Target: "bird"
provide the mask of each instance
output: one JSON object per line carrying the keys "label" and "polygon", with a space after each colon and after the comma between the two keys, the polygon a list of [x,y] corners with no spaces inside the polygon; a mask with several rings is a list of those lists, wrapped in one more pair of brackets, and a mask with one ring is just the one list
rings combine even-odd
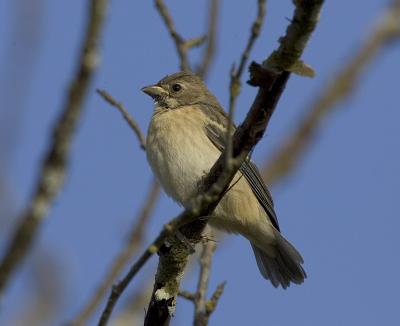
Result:
{"label": "bird", "polygon": [[[199,184],[217,160],[226,145],[226,137],[229,120],[227,115],[215,96],[210,92],[201,78],[192,72],[182,71],[166,76],[155,84],[143,87],[142,91],[154,100],[154,110],[147,130],[146,156],[153,172],[160,182],[166,194],[185,208],[189,208],[192,200],[199,192]],[[239,234],[250,241],[258,267],[263,277],[271,282],[273,286],[285,289],[292,283],[301,284],[307,276],[302,266],[303,258],[293,245],[283,237],[281,233],[272,197],[256,166],[249,157],[242,165],[218,205],[210,215],[208,223],[211,227],[230,233]]]}

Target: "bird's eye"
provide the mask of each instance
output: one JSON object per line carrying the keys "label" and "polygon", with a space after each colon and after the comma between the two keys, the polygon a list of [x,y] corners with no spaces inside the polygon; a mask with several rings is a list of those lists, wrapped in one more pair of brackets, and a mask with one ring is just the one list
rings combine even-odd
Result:
{"label": "bird's eye", "polygon": [[182,88],[183,87],[179,84],[173,84],[172,86],[172,90],[175,92],[179,92]]}

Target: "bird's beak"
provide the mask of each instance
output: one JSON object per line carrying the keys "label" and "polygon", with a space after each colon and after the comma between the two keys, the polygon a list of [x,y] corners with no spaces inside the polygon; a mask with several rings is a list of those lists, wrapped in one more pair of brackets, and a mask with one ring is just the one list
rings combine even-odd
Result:
{"label": "bird's beak", "polygon": [[159,86],[153,85],[149,86],[147,86],[142,88],[141,90],[145,93],[153,98],[163,97],[164,96],[168,95],[168,93],[166,90]]}

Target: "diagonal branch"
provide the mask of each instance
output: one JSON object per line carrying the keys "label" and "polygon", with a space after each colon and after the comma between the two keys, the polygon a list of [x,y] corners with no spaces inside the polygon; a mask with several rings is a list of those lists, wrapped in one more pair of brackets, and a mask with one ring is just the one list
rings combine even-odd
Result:
{"label": "diagonal branch", "polygon": [[187,54],[187,49],[184,45],[184,40],[176,30],[174,23],[170,14],[163,0],[155,0],[155,5],[163,20],[167,28],[169,33],[175,44],[178,55],[180,59],[180,66],[181,70],[190,70],[190,66]]}
{"label": "diagonal branch", "polygon": [[225,288],[226,282],[221,282],[217,287],[211,297],[206,303],[206,309],[205,324],[203,325],[207,325],[210,315],[214,312],[216,308],[220,298]]}
{"label": "diagonal branch", "polygon": [[394,0],[384,13],[379,15],[377,24],[365,41],[351,58],[339,71],[319,94],[303,115],[304,116],[298,125],[278,149],[267,162],[262,171],[263,178],[267,183],[271,184],[281,180],[291,172],[298,163],[302,156],[310,145],[317,130],[320,124],[325,117],[336,108],[336,105],[350,96],[359,81],[361,75],[372,61],[381,51],[385,47],[389,45],[395,40],[400,40],[400,0]]}
{"label": "diagonal branch", "polygon": [[206,46],[204,49],[202,60],[200,64],[196,70],[196,74],[205,79],[209,71],[215,55],[215,51],[217,40],[217,29],[219,14],[219,10],[220,0],[209,0],[208,26],[207,35],[207,41]]}
{"label": "diagonal branch", "polygon": [[113,98],[107,91],[99,89],[96,89],[97,93],[106,101],[111,105],[118,109],[122,115],[125,120],[134,132],[138,139],[140,146],[141,150],[145,150],[146,143],[144,134],[141,131],[138,125],[134,119],[130,115],[127,110],[122,103]]}
{"label": "diagonal branch", "polygon": [[[107,304],[102,314],[99,324],[105,326],[117,301],[135,275],[154,253],[159,252],[160,258],[153,293],[146,316],[145,325],[168,325],[175,308],[175,302],[181,279],[191,251],[185,244],[176,239],[173,235],[178,229],[190,241],[195,244],[200,241],[202,232],[207,222],[207,217],[214,210],[237,171],[250,152],[262,137],[267,127],[271,116],[284,89],[290,73],[279,68],[291,67],[298,61],[318,21],[323,0],[305,0],[296,2],[296,8],[292,22],[287,29],[286,34],[280,41],[280,48],[274,53],[275,57],[274,71],[272,71],[267,59],[263,64],[263,68],[259,70],[256,80],[270,80],[269,84],[259,84],[258,93],[244,121],[238,128],[233,137],[232,163],[229,170],[225,168],[225,150],[221,155],[201,184],[202,191],[193,201],[191,208],[186,210],[165,225],[162,231],[159,235],[140,257],[120,283],[113,287]],[[168,244],[163,243],[168,239]]]}
{"label": "diagonal branch", "polygon": [[266,9],[266,0],[258,0],[257,11],[257,15],[252,25],[250,35],[245,48],[241,56],[239,66],[234,76],[239,80],[241,76],[247,63],[252,49],[256,41],[260,34],[264,20]]}
{"label": "diagonal branch", "polygon": [[155,0],[155,4],[156,8],[164,22],[165,25],[175,45],[180,61],[180,69],[183,70],[190,71],[191,68],[188,56],[188,50],[193,47],[198,46],[205,41],[204,37],[197,38],[193,40],[189,40],[185,41],[182,36],[178,33],[176,29],[172,18],[163,0]]}
{"label": "diagonal branch", "polygon": [[197,291],[194,300],[195,307],[194,324],[196,326],[203,326],[208,324],[208,320],[210,315],[207,306],[207,291],[212,260],[213,255],[216,249],[217,244],[213,241],[207,241],[203,248],[200,258],[200,274],[198,283],[197,287]]}
{"label": "diagonal branch", "polygon": [[257,15],[254,21],[250,30],[250,35],[245,48],[242,53],[238,69],[236,70],[232,65],[229,92],[228,122],[227,130],[226,134],[227,140],[227,164],[230,158],[232,149],[232,138],[231,136],[233,128],[233,117],[235,109],[236,100],[240,93],[241,84],[240,80],[249,57],[252,49],[260,33],[264,20],[266,8],[266,0],[258,0]]}
{"label": "diagonal branch", "polygon": [[69,90],[65,100],[62,112],[54,128],[52,142],[45,156],[35,190],[29,205],[21,218],[13,237],[0,264],[0,293],[3,292],[10,278],[30,249],[41,224],[47,214],[52,203],[62,186],[66,173],[72,140],[92,78],[98,64],[98,49],[100,37],[108,0],[91,0],[88,6],[88,21],[76,73],[70,84]]}

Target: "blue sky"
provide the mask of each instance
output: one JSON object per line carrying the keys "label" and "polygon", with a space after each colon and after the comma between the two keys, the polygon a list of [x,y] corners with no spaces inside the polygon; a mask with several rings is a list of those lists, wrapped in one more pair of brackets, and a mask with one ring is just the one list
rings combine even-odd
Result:
{"label": "blue sky", "polygon": [[[302,252],[309,277],[302,286],[292,286],[287,290],[275,289],[259,275],[249,243],[240,237],[227,236],[217,251],[211,277],[211,289],[225,279],[228,284],[209,325],[327,325],[396,325],[400,319],[398,307],[400,263],[398,257],[400,223],[398,210],[400,153],[398,84],[400,45],[395,43],[385,49],[368,68],[351,98],[338,106],[334,113],[325,119],[309,150],[292,175],[272,189],[278,217],[284,234]],[[125,241],[127,232],[152,180],[152,174],[134,136],[117,112],[95,94],[95,88],[105,88],[125,105],[145,131],[152,112],[152,103],[139,89],[178,69],[178,59],[171,41],[152,2],[112,1],[107,18],[101,50],[101,64],[93,82],[73,145],[67,181],[42,228],[32,253],[11,283],[0,310],[0,324],[9,325],[29,304],[28,291],[35,291],[32,269],[43,264],[62,266],[57,276],[61,290],[60,309],[49,325],[60,324],[70,319],[86,301]],[[0,173],[12,189],[9,201],[17,212],[23,209],[32,191],[53,124],[61,109],[68,83],[73,73],[86,17],[84,1],[0,0],[0,137]],[[354,52],[371,29],[376,17],[388,2],[371,0],[362,2],[326,1],[320,23],[302,58],[318,72],[314,79],[292,77],[264,138],[254,153],[255,161],[261,166],[290,131],[325,84],[332,79],[338,69]],[[228,83],[231,64],[237,61],[244,46],[256,11],[256,1],[225,1],[221,5],[217,54],[207,83],[225,108],[228,102]],[[277,39],[284,32],[293,8],[291,1],[268,1],[265,26],[251,56],[251,60],[262,61],[277,45]],[[167,1],[179,31],[186,37],[196,37],[204,32],[206,1],[172,1]],[[31,34],[38,37],[31,46],[11,36],[18,24],[15,14],[17,5],[31,2],[26,19],[30,20],[29,10],[41,7],[41,24],[35,24]],[[163,194],[146,235],[149,242],[158,233],[162,225],[181,209]],[[236,123],[241,121],[255,95],[256,89],[244,86],[237,105]],[[188,325],[192,317],[192,304],[179,300],[173,325]],[[123,295],[127,299],[153,272],[157,262],[154,258]],[[185,289],[194,290],[197,273],[191,273],[183,283]],[[4,223],[0,244],[4,244],[13,224],[14,220]],[[194,50],[191,57],[193,63],[197,63],[202,51]],[[89,324],[94,325],[99,315],[98,311]],[[18,50],[20,56],[10,56]]]}

